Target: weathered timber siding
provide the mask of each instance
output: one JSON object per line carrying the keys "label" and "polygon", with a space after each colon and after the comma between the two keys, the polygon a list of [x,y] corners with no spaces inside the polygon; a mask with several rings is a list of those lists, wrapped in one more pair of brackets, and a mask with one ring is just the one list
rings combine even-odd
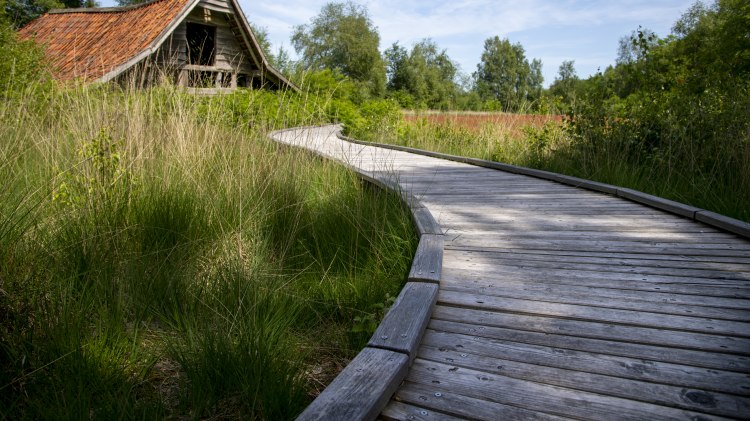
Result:
{"label": "weathered timber siding", "polygon": [[229,24],[229,19],[233,19],[230,15],[210,10],[210,20],[206,19],[204,8],[198,6],[191,12],[183,22],[179,24],[172,35],[163,45],[157,55],[157,62],[177,70],[188,63],[186,39],[186,22],[199,23],[216,27],[216,56],[214,66],[215,70],[232,70],[250,75],[254,74],[258,69],[249,51],[243,44],[243,40],[237,38],[232,31]]}

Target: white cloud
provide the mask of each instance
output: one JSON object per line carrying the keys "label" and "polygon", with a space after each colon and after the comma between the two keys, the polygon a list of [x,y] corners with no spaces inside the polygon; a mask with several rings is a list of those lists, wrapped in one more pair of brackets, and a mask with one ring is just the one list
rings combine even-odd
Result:
{"label": "white cloud", "polygon": [[[654,30],[661,35],[666,35],[673,22],[692,4],[692,0],[628,0],[610,1],[588,0],[455,0],[358,0],[354,2],[365,5],[381,37],[381,48],[385,49],[396,41],[407,47],[424,38],[432,38],[460,64],[463,71],[469,73],[475,70],[486,38],[496,35],[509,38],[513,42],[534,38],[533,42],[523,41],[528,56],[542,58],[546,82],[551,82],[563,57],[575,60],[581,76],[586,76],[612,63],[619,38],[640,25]],[[329,0],[293,0],[282,2],[239,1],[251,21],[268,29],[271,41],[275,48],[281,45],[288,45],[294,26],[308,23]],[[595,37],[589,34],[596,30]],[[583,37],[579,32],[587,32]]]}

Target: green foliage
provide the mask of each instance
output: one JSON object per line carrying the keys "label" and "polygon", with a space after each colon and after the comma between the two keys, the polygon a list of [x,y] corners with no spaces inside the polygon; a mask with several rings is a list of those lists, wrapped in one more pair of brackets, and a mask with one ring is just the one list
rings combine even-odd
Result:
{"label": "green foliage", "polygon": [[543,78],[541,74],[541,61],[535,58],[530,64],[525,56],[525,52],[520,43],[511,44],[509,40],[496,36],[486,39],[484,46],[484,50],[474,75],[476,80],[476,90],[483,101],[498,101],[502,106],[502,110],[513,112],[518,111],[540,97]]}
{"label": "green foliage", "polygon": [[436,43],[428,38],[413,46],[411,52],[407,54],[404,48],[395,43],[385,52],[389,76],[388,89],[396,94],[390,96],[395,99],[404,107],[414,109],[447,109],[455,107],[455,100],[459,89],[455,81],[457,76],[457,67],[448,56],[445,50],[440,51]]}
{"label": "green foliage", "polygon": [[395,302],[396,298],[387,293],[384,302],[379,302],[371,305],[369,311],[362,314],[362,315],[354,317],[354,324],[350,330],[350,333],[354,342],[365,342],[371,337],[376,330],[378,326]]}
{"label": "green foliage", "polygon": [[51,9],[66,7],[63,3],[56,0],[5,0],[2,4],[5,17],[7,18],[14,29],[20,28],[45,13]]}
{"label": "green foliage", "polygon": [[20,41],[15,32],[7,23],[0,19],[0,99],[7,100],[12,97],[16,97],[26,95],[28,89],[40,88],[49,78],[43,62],[44,55],[43,50],[31,41]]}
{"label": "green foliage", "polygon": [[345,3],[329,3],[323,6],[319,15],[311,20],[310,24],[297,26],[292,37],[292,42],[296,51],[302,55],[301,62],[306,69],[314,71],[328,69],[336,71],[362,86],[369,96],[381,97],[385,92],[385,70],[382,58],[378,49],[380,40],[379,34],[370,19],[366,8],[349,1]]}
{"label": "green foliage", "polygon": [[343,101],[332,101],[329,110],[329,114],[333,120],[343,123],[347,134],[356,138],[364,140],[368,140],[385,137],[394,134],[401,117],[399,105],[391,100],[371,100],[365,102],[359,106],[355,106],[349,102]]}
{"label": "green foliage", "polygon": [[697,3],[676,23],[673,36],[658,40],[649,30],[639,29],[621,44],[618,65],[576,85],[575,94],[578,98],[572,109],[570,132],[575,142],[569,154],[585,163],[579,167],[578,175],[614,182],[621,181],[613,171],[630,174],[622,178],[631,186],[743,219],[750,219],[750,168],[747,164],[750,151],[750,56],[747,52],[750,48],[750,7],[743,1],[722,0],[709,7]]}
{"label": "green foliage", "polygon": [[[323,123],[334,99],[324,95],[242,90],[225,96],[197,97],[166,87],[132,93],[97,87],[38,87],[0,102],[0,179],[0,368],[0,418],[29,419],[102,418],[106,419],[213,418],[293,419],[310,400],[313,366],[337,366],[357,352],[363,341],[350,336],[355,317],[365,316],[402,286],[415,245],[409,214],[396,195],[365,187],[356,176],[341,167],[270,142],[264,135],[272,128]],[[380,121],[396,112],[388,103],[371,102],[359,108],[342,98],[365,121]]]}
{"label": "green foliage", "polygon": [[65,206],[78,207],[86,207],[95,211],[97,206],[108,206],[127,201],[136,182],[132,178],[129,171],[124,166],[121,154],[122,144],[112,138],[107,128],[101,128],[98,134],[91,140],[82,144],[78,152],[81,159],[74,168],[62,172],[59,177],[62,181],[53,196],[53,200]]}
{"label": "green foliage", "polygon": [[548,90],[548,98],[551,98],[551,103],[548,108],[553,108],[564,113],[570,112],[575,105],[577,97],[577,92],[580,81],[574,66],[574,61],[563,61],[558,70],[558,74]]}

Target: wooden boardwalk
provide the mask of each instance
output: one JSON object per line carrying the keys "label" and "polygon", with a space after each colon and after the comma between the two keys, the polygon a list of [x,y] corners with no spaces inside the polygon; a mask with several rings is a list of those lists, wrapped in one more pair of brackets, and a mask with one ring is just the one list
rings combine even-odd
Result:
{"label": "wooden boardwalk", "polygon": [[619,198],[535,178],[415,154],[349,143],[336,139],[334,127],[288,131],[275,136],[277,140],[310,149],[340,161],[369,177],[392,183],[419,199],[441,226],[445,243],[437,302],[407,375],[380,415],[383,419],[426,420],[581,419],[604,420],[631,419],[750,419],[750,241],[694,221]]}

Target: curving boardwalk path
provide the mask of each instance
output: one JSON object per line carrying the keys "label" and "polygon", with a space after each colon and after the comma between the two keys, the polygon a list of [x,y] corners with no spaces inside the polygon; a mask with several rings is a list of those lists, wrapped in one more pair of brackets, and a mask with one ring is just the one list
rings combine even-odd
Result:
{"label": "curving boardwalk path", "polygon": [[668,213],[616,197],[525,176],[420,155],[345,142],[335,136],[336,127],[293,130],[274,135],[278,141],[306,148],[345,163],[361,173],[389,184],[395,182],[427,207],[443,230],[444,252],[437,302],[407,375],[379,417],[386,419],[431,420],[456,419],[496,420],[511,419],[669,419],[696,420],[729,418],[750,419],[750,242],[738,236]]}

